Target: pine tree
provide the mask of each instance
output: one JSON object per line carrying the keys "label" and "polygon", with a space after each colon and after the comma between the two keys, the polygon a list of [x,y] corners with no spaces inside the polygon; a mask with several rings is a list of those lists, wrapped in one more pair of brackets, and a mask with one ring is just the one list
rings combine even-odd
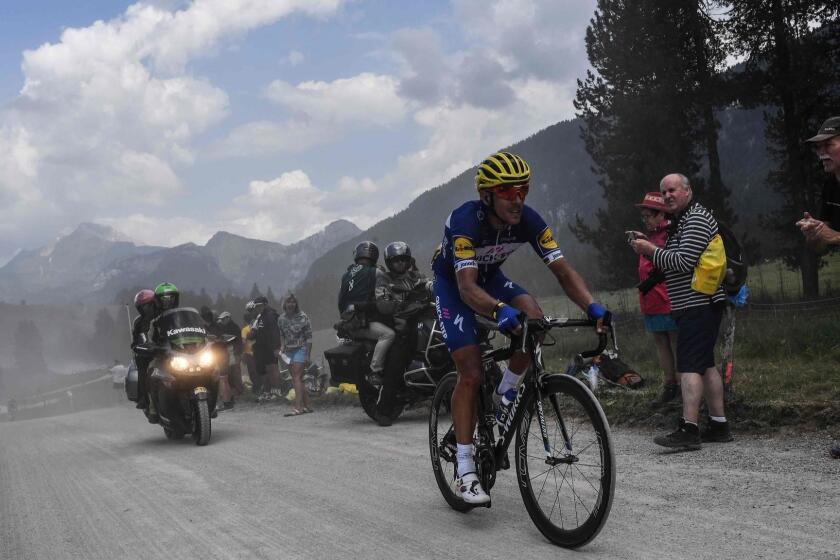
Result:
{"label": "pine tree", "polygon": [[249,299],[252,300],[262,296],[262,295],[256,282],[255,282],[252,287],[249,295]]}
{"label": "pine tree", "polygon": [[791,267],[800,269],[805,296],[818,297],[820,258],[805,247],[802,236],[793,225],[805,210],[814,213],[819,209],[819,199],[824,177],[809,147],[801,142],[818,128],[822,120],[835,114],[840,97],[837,86],[836,67],[840,63],[838,14],[840,7],[836,1],[818,0],[733,0],[724,3],[729,9],[727,23],[731,47],[735,53],[746,57],[746,67],[737,95],[744,106],[770,106],[765,111],[769,149],[778,166],[768,177],[769,182],[783,197],[783,206],[770,216],[766,224],[782,237],[782,253]]}
{"label": "pine tree", "polygon": [[266,293],[266,297],[268,301],[270,306],[276,308],[278,307],[278,303],[276,299],[272,290],[271,286],[268,286],[267,289]]}
{"label": "pine tree", "polygon": [[[718,55],[708,35],[712,29],[701,13],[702,4],[696,1],[661,2],[654,0],[640,0],[632,3],[614,0],[598,0],[597,8],[586,34],[587,53],[595,72],[589,71],[584,80],[579,80],[575,106],[583,122],[582,135],[604,193],[605,207],[597,212],[597,226],[593,228],[578,217],[572,230],[580,240],[593,244],[609,266],[603,266],[606,282],[613,286],[627,285],[633,278],[638,258],[627,246],[623,230],[640,229],[638,209],[633,206],[646,192],[658,190],[659,180],[668,173],[679,172],[689,177],[697,197],[702,200],[705,186],[698,154],[706,149],[711,167],[717,168],[716,124],[710,102],[698,100],[711,86]],[[725,202],[726,192],[718,178],[714,193]]]}

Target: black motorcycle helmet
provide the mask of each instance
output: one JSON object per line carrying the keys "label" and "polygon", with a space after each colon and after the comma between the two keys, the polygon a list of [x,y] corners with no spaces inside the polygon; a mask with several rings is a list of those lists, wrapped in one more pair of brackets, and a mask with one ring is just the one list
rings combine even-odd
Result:
{"label": "black motorcycle helmet", "polygon": [[402,274],[409,270],[412,263],[412,259],[410,247],[405,242],[397,241],[389,244],[386,248],[384,258],[387,269],[395,274]]}
{"label": "black motorcycle helmet", "polygon": [[358,263],[359,258],[366,258],[372,260],[374,265],[377,263],[379,256],[379,249],[377,245],[371,241],[365,241],[358,243],[354,250],[354,262]]}

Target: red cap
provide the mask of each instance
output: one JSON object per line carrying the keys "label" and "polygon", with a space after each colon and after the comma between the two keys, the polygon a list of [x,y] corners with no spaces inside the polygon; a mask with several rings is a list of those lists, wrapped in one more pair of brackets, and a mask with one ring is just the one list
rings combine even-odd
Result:
{"label": "red cap", "polygon": [[659,211],[668,212],[668,208],[665,204],[662,194],[659,192],[650,192],[645,195],[643,201],[634,205],[637,207],[642,208],[646,208]]}

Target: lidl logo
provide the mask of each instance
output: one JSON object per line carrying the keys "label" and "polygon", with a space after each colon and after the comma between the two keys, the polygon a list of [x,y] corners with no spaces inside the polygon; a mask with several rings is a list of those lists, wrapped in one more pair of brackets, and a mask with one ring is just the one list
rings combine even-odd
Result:
{"label": "lidl logo", "polygon": [[558,245],[554,239],[550,228],[546,227],[541,234],[539,238],[539,245],[544,249],[549,250],[558,249]]}
{"label": "lidl logo", "polygon": [[475,258],[475,250],[472,243],[472,240],[466,237],[456,237],[453,242],[454,250],[454,254],[457,259],[471,259]]}

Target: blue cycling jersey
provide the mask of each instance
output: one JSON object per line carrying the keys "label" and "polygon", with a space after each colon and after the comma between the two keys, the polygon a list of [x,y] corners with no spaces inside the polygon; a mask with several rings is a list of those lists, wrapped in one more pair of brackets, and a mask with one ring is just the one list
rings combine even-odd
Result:
{"label": "blue cycling jersey", "polygon": [[443,239],[432,260],[432,267],[435,274],[454,279],[457,271],[466,268],[477,268],[479,272],[479,284],[483,285],[501,266],[508,257],[523,243],[529,243],[547,265],[563,257],[562,252],[553,237],[552,231],[538,213],[527,205],[523,205],[522,218],[518,224],[499,230],[492,227],[488,221],[485,208],[480,201],[474,200],[465,203],[453,211],[447,219]]}

